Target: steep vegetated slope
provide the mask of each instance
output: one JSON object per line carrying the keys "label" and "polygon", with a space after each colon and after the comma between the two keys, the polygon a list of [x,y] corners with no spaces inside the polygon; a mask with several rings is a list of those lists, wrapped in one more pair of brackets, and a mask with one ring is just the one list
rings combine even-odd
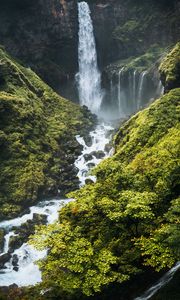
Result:
{"label": "steep vegetated slope", "polygon": [[[180,106],[180,88],[172,90],[156,101],[148,108],[136,114],[120,128],[115,138],[115,154],[101,163],[94,171],[98,181],[94,184],[89,184],[77,191],[70,194],[76,201],[71,202],[60,211],[59,223],[47,227],[43,226],[37,230],[37,234],[33,238],[33,242],[38,248],[49,247],[48,257],[40,263],[43,277],[42,287],[49,289],[50,295],[64,299],[69,295],[70,299],[83,299],[82,295],[98,297],[96,294],[112,283],[122,283],[150,268],[157,271],[164,270],[171,267],[180,257],[179,248],[180,241],[179,226],[180,222],[179,199],[179,162],[180,140],[179,129]],[[168,57],[172,57],[174,49]],[[173,73],[177,68],[175,63]],[[161,69],[165,69],[162,63]],[[166,65],[167,57],[164,62]]]}
{"label": "steep vegetated slope", "polygon": [[93,123],[94,118],[85,108],[81,108],[74,104],[60,97],[39,78],[31,69],[23,67],[15,61],[2,49],[0,49],[0,144],[1,148],[0,155],[0,218],[8,217],[12,217],[20,213],[22,209],[34,203],[41,196],[57,195],[59,190],[67,192],[74,187],[78,188],[78,182],[74,168],[73,163],[80,150],[77,142],[75,139],[75,134],[87,134]]}
{"label": "steep vegetated slope", "polygon": [[159,70],[161,75],[161,79],[165,88],[165,92],[166,92],[174,88],[179,87],[180,81],[180,42],[177,43],[177,44],[172,50],[166,57],[160,66]]}

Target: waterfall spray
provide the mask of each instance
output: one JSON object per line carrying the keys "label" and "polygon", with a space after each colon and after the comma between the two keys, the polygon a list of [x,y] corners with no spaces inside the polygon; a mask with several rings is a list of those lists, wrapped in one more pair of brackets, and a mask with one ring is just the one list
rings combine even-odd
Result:
{"label": "waterfall spray", "polygon": [[118,100],[119,114],[123,113],[122,112],[122,108],[121,105],[122,107],[121,100],[121,76],[124,68],[121,68],[121,69],[118,74]]}
{"label": "waterfall spray", "polygon": [[133,96],[134,110],[136,107],[136,78],[137,70],[134,70],[133,75]]}
{"label": "waterfall spray", "polygon": [[138,110],[140,108],[143,94],[144,83],[147,72],[148,71],[145,71],[141,73],[140,76],[139,80],[138,93],[138,97],[137,101],[138,99],[137,106]]}
{"label": "waterfall spray", "polygon": [[78,86],[80,105],[86,105],[92,112],[97,113],[99,112],[103,96],[101,88],[101,78],[100,73],[98,69],[97,62],[97,58],[95,41],[92,22],[90,15],[90,10],[88,4],[85,2],[79,2],[78,5],[79,34],[78,60],[79,64],[79,72],[76,76]]}
{"label": "waterfall spray", "polygon": [[157,96],[162,96],[164,93],[164,85],[163,87],[162,83],[160,79],[157,87],[157,91],[156,92]]}

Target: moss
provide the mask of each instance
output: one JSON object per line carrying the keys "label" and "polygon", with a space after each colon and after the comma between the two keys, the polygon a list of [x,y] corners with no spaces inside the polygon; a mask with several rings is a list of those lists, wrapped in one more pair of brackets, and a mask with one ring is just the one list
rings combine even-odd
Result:
{"label": "moss", "polygon": [[179,86],[180,78],[180,42],[178,42],[175,46],[165,58],[162,62],[159,68],[159,69],[161,76],[162,81],[165,87],[165,91],[169,91],[170,89],[175,88]]}
{"label": "moss", "polygon": [[119,26],[114,30],[113,35],[114,37],[124,43],[128,43],[131,42],[132,38],[134,39],[136,34],[137,30],[139,27],[140,26],[138,21],[136,20],[128,20],[123,26]]}
{"label": "moss", "polygon": [[179,20],[178,11],[176,11],[174,3],[171,3],[171,5],[163,4],[158,1],[142,1],[144,2],[138,1],[129,0],[124,3],[120,9],[122,9],[121,18],[119,18],[117,26],[113,31],[112,34],[115,44],[118,44],[122,58],[126,58],[133,55],[140,55],[147,51],[152,45],[155,41],[160,47],[166,47],[174,41],[178,41],[178,35],[172,37],[172,33],[179,25]]}
{"label": "moss", "polygon": [[96,296],[110,285],[125,282],[132,279],[134,275],[142,274],[150,268],[154,271],[170,268],[179,258],[179,245],[180,241],[179,228],[179,146],[180,142],[179,129],[179,105],[180,89],[175,89],[156,101],[148,108],[135,115],[120,128],[115,138],[115,154],[98,165],[93,172],[97,177],[96,183],[88,184],[81,189],[69,194],[75,200],[62,208],[59,214],[59,223],[48,226],[37,227],[36,234],[31,241],[39,250],[51,244],[47,258],[40,263],[44,287],[48,288],[53,286],[53,290],[61,292],[62,290],[73,296],[84,294]]}
{"label": "moss", "polygon": [[[1,204],[0,213],[1,218],[8,217],[13,217],[19,213],[23,208],[32,204],[42,195],[56,195],[58,190],[70,190],[63,181],[63,177],[60,170],[62,166],[69,165],[69,160],[75,159],[74,152],[78,145],[75,139],[75,134],[83,134],[89,130],[94,121],[94,117],[85,109],[81,108],[77,105],[59,96],[50,88],[33,72],[29,68],[25,68],[19,64],[0,48],[0,144],[2,147],[0,154],[0,184],[1,188],[0,199]],[[75,174],[69,174],[71,179],[75,178]],[[67,151],[70,155],[65,155]]]}
{"label": "moss", "polygon": [[136,70],[140,73],[143,71],[147,70],[151,71],[151,69],[155,66],[153,65],[159,64],[162,57],[166,51],[167,50],[163,48],[158,46],[159,45],[152,45],[147,51],[141,55],[136,57],[130,57],[127,59],[119,60],[112,64],[107,67],[107,71],[110,72],[119,71],[119,69],[124,68],[124,71]]}

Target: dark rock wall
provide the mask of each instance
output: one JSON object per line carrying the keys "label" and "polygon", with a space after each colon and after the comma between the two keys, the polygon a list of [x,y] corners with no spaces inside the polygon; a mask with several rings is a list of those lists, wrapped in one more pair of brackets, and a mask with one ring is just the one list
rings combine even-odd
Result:
{"label": "dark rock wall", "polygon": [[21,60],[40,74],[42,78],[52,86],[57,89],[59,84],[63,83],[66,79],[77,67],[77,11],[75,1],[71,0],[45,0],[27,1],[21,0],[9,1],[11,0],[3,1],[0,4],[0,44],[5,45],[7,51],[17,58]]}
{"label": "dark rock wall", "polygon": [[[27,65],[32,67],[45,81],[63,95],[71,98],[70,94],[74,94],[74,75],[78,68],[78,60],[77,56],[78,36],[77,0],[34,0],[30,1],[26,0],[0,0],[0,44],[5,45],[7,51]],[[116,60],[142,54],[153,44],[159,44],[164,47],[175,42],[179,39],[179,26],[180,0],[174,0],[170,1],[164,0],[157,1],[153,0],[147,0],[143,1],[137,0],[87,0],[90,6],[93,21],[98,52],[98,60],[101,70],[108,64]],[[71,82],[71,86],[66,86],[67,82]]]}
{"label": "dark rock wall", "polygon": [[164,47],[168,46],[170,44],[174,44],[180,37],[180,21],[179,17],[180,11],[180,1],[174,0],[170,1],[160,0],[162,1],[148,0],[143,1],[137,0],[112,0],[96,1],[88,0],[91,8],[94,25],[99,57],[99,62],[102,67],[111,62],[116,60],[139,55],[145,52],[152,44],[158,44]]}

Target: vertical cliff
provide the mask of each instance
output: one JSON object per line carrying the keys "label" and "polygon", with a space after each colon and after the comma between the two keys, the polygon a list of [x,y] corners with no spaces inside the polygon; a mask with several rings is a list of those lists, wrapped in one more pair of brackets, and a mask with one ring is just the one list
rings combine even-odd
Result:
{"label": "vertical cliff", "polygon": [[[73,87],[74,76],[78,68],[77,49],[78,45],[78,33],[77,0],[35,0],[30,1],[24,0],[2,0],[0,4],[0,44],[4,45],[9,53],[23,61],[26,65],[31,67],[49,84],[59,92],[66,96],[71,97],[69,81]],[[179,29],[180,23],[179,19],[180,5],[180,0],[175,0],[171,1],[163,0],[159,1],[151,0],[139,1],[141,0],[87,0],[90,6],[94,27],[97,49],[99,66],[103,68],[108,64],[120,59],[141,55],[147,51],[151,45],[157,44],[161,47],[166,47],[176,42],[179,38]],[[64,93],[65,85],[68,81],[68,93]]]}
{"label": "vertical cliff", "polygon": [[21,60],[40,74],[42,78],[52,86],[57,89],[59,84],[61,84],[77,67],[77,23],[76,2],[73,0],[53,0],[21,1],[23,0],[7,1],[2,0],[0,6],[0,44],[3,44],[10,53]]}

